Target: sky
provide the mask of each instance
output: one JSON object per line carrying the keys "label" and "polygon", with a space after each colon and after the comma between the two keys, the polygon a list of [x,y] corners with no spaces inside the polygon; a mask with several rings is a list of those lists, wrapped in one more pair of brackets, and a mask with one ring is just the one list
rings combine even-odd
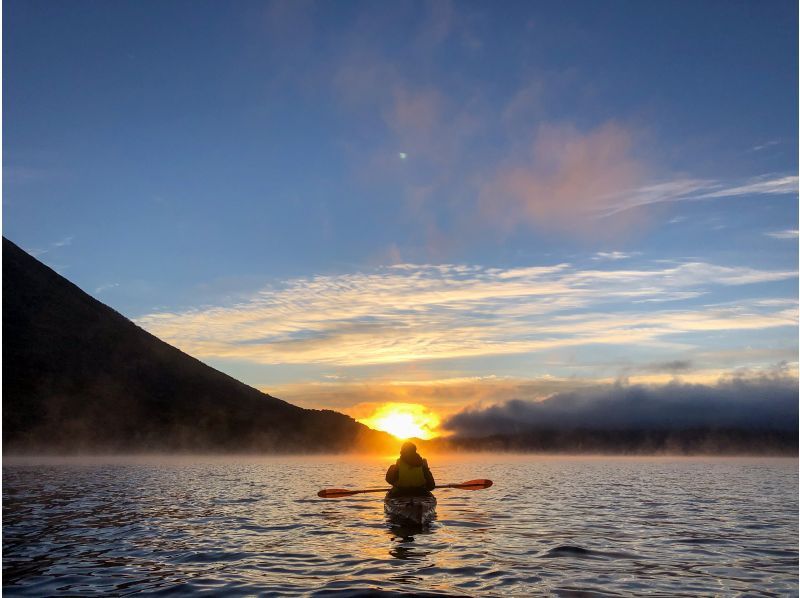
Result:
{"label": "sky", "polygon": [[418,404],[443,417],[518,406],[578,391],[601,396],[609,387],[645,385],[656,398],[662,388],[720,388],[734,380],[796,380],[798,364],[798,15],[795,1],[609,2],[400,2],[212,1],[116,2],[9,0],[3,3],[3,235],[161,339],[246,383],[302,406],[337,409],[362,418],[387,401]]}

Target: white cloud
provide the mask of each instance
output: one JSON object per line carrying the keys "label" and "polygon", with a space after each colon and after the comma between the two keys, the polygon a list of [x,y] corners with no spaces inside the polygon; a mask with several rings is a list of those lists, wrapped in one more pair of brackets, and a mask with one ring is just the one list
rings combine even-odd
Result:
{"label": "white cloud", "polygon": [[100,294],[104,292],[113,288],[119,287],[119,283],[105,283],[107,284],[102,284],[99,286],[95,288],[95,294]]}
{"label": "white cloud", "polygon": [[52,243],[52,246],[56,248],[61,247],[67,246],[71,245],[74,239],[74,236],[67,236],[58,241]]}
{"label": "white cloud", "polygon": [[49,245],[47,249],[39,248],[26,249],[26,252],[35,257],[46,254],[52,251],[52,250],[71,245],[75,237],[70,235],[62,238],[58,241],[52,242]]}
{"label": "white cloud", "polygon": [[726,187],[698,196],[698,199],[730,197],[745,195],[780,195],[797,194],[798,190],[798,176],[780,176],[776,178],[768,176],[763,176],[750,179],[742,184],[730,187]]}
{"label": "white cloud", "polygon": [[798,229],[788,229],[786,230],[763,233],[767,236],[777,239],[785,240],[798,239]]}
{"label": "white cloud", "polygon": [[197,357],[238,359],[259,363],[327,364],[345,366],[412,362],[422,360],[521,353],[592,344],[675,346],[674,335],[727,330],[751,330],[796,325],[797,309],[781,305],[755,305],[714,306],[656,311],[635,308],[643,302],[676,301],[693,298],[714,287],[752,284],[796,278],[794,271],[771,271],[689,262],[652,269],[579,270],[567,264],[545,267],[505,269],[450,265],[405,265],[364,273],[296,279],[274,288],[267,288],[236,305],[147,315],[136,321],[147,330]]}
{"label": "white cloud", "polygon": [[770,140],[760,144],[759,144],[753,147],[751,151],[761,151],[769,147],[776,145],[780,143],[780,140]]}
{"label": "white cloud", "polygon": [[640,254],[636,253],[629,253],[618,251],[612,251],[610,252],[598,252],[591,258],[595,261],[606,261],[604,260],[615,261],[629,259],[635,256]]}
{"label": "white cloud", "polygon": [[798,193],[798,177],[794,175],[763,175],[734,183],[708,179],[678,179],[640,187],[622,194],[606,197],[603,209],[599,210],[600,216],[610,216],[630,209],[659,203],[708,200],[749,195],[789,195]]}

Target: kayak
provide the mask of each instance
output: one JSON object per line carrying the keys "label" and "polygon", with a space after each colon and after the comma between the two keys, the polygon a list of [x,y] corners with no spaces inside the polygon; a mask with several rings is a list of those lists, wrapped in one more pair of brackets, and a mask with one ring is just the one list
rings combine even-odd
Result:
{"label": "kayak", "polygon": [[431,522],[434,518],[436,514],[436,498],[432,496],[422,497],[391,497],[387,495],[384,501],[384,509],[387,516],[392,520],[399,523],[421,525],[425,525]]}
{"label": "kayak", "polygon": [[436,514],[436,508],[437,502],[435,496],[429,496],[417,497],[413,496],[405,497],[391,497],[387,495],[384,501],[384,509],[387,516],[394,521],[400,523],[409,523],[417,525],[425,525],[431,522],[434,518]]}

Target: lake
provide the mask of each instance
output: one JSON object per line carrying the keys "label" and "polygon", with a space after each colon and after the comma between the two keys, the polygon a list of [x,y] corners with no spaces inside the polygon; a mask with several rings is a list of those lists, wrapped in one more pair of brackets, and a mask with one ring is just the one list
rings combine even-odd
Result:
{"label": "lake", "polygon": [[798,459],[548,457],[536,456],[482,455],[429,457],[438,484],[490,477],[495,486],[482,491],[438,490],[437,520],[425,530],[393,526],[383,513],[382,494],[365,494],[343,499],[319,499],[315,494],[321,487],[380,487],[391,457],[234,458],[230,457],[45,459],[5,458],[3,468],[3,589],[6,596],[161,594],[202,593],[217,595],[331,595],[390,594],[494,596],[513,595],[591,596],[596,595],[798,595]]}

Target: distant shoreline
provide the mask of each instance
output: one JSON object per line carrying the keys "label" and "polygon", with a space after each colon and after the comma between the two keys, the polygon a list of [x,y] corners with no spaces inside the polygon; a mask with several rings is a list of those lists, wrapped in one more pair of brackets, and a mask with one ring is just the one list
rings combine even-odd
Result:
{"label": "distant shoreline", "polygon": [[[17,453],[3,455],[3,466],[50,464],[98,464],[107,463],[124,464],[128,462],[132,464],[154,462],[159,460],[172,462],[187,461],[217,461],[240,460],[249,461],[272,460],[342,459],[391,460],[396,456],[378,453],[223,453],[169,453],[144,452],[140,453],[76,453],[72,454],[32,453],[25,454]],[[756,461],[765,459],[798,460],[800,455],[796,453],[728,453],[682,454],[672,453],[632,454],[610,453],[545,453],[504,451],[453,451],[427,453],[434,459],[458,458],[483,460],[492,457],[515,458],[537,458],[545,460],[578,460],[582,459],[615,460],[666,460],[751,459]]]}

